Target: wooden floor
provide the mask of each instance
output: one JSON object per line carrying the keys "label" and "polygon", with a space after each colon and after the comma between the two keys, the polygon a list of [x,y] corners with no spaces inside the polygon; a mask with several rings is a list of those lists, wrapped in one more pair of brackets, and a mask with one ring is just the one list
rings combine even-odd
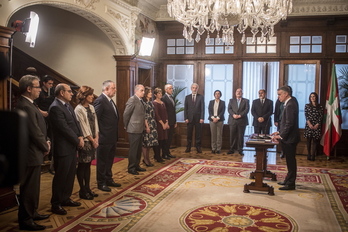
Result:
{"label": "wooden floor", "polygon": [[[79,189],[77,181],[76,179],[73,194],[71,198],[82,203],[81,207],[65,207],[69,214],[63,216],[52,214],[49,219],[42,221],[38,221],[38,224],[47,226],[46,231],[51,231],[104,200],[114,194],[115,194],[135,182],[159,168],[173,161],[173,159],[163,164],[154,162],[155,166],[150,168],[146,167],[147,171],[138,176],[131,175],[127,173],[127,169],[128,159],[121,160],[113,165],[114,180],[123,185],[119,188],[112,188],[111,193],[99,191],[96,186],[95,166],[92,166],[91,186],[93,191],[100,195],[93,200],[85,200],[79,199],[78,194]],[[203,153],[199,154],[193,148],[191,153],[184,153],[185,147],[180,147],[171,150],[171,153],[179,158],[189,158],[200,159],[221,160],[254,163],[255,161],[255,151],[246,149],[244,152],[244,157],[237,154],[228,155],[226,150],[219,154],[212,154],[210,150],[206,149],[203,149]],[[339,157],[328,160],[326,156],[321,156],[317,157],[316,161],[307,161],[307,157],[303,155],[297,155],[298,166],[307,167],[317,167],[343,169],[348,169],[348,157]],[[41,190],[39,210],[39,214],[51,214],[50,209],[51,186],[53,175],[47,172],[43,172],[41,180]],[[17,216],[17,206],[14,207],[0,213],[0,231],[18,231]],[[277,153],[273,150],[268,151],[268,163],[273,164],[286,165],[285,159],[281,159]],[[18,187],[14,189],[17,191]]]}

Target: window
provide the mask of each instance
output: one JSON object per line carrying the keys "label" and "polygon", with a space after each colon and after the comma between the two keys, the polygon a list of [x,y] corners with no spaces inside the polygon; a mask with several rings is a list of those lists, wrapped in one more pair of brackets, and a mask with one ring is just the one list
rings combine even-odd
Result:
{"label": "window", "polygon": [[[252,104],[253,100],[259,98],[258,91],[261,89],[265,89],[267,92],[266,97],[273,101],[274,106],[277,99],[277,91],[279,84],[279,62],[243,62],[243,87],[242,85],[243,93],[243,98],[249,99],[250,108],[248,116],[249,124],[246,128],[245,135],[249,135],[254,133],[254,127],[252,126],[253,118],[251,111]],[[276,131],[276,127],[274,125],[274,120],[273,115],[271,119],[272,125],[270,133]],[[235,93],[233,93],[233,97],[235,97]]]}
{"label": "window", "polygon": [[215,99],[214,94],[215,90],[220,90],[222,94],[221,100],[225,101],[226,107],[225,115],[225,119],[224,123],[226,124],[228,119],[228,113],[227,108],[229,101],[232,97],[232,91],[231,91],[233,84],[233,64],[206,64],[205,67],[205,88],[204,92],[205,98],[205,117],[204,119],[205,123],[209,123],[208,117],[209,115],[208,111],[209,101]]}
{"label": "window", "polygon": [[290,53],[322,53],[322,36],[290,36]]}
{"label": "window", "polygon": [[348,52],[347,45],[348,44],[347,41],[347,35],[337,35],[336,38],[336,45],[335,49],[336,53],[346,53]]}
{"label": "window", "polygon": [[194,41],[193,39],[190,43],[188,40],[184,39],[167,39],[167,54],[194,54]]}
{"label": "window", "polygon": [[[299,105],[299,128],[305,128],[305,119],[304,110],[305,106],[309,101],[309,97],[310,93],[316,91],[316,64],[289,64],[285,66],[285,78],[286,84],[292,87],[293,92],[293,96],[297,98]],[[320,100],[323,101],[323,99]]]}
{"label": "window", "polygon": [[348,64],[337,64],[335,65],[339,91],[340,103],[342,118],[342,123],[341,125],[342,129],[348,129]]}
{"label": "window", "polygon": [[[185,96],[191,93],[190,87],[193,82],[193,76],[194,66],[192,65],[167,65],[167,83],[172,84],[174,88],[186,88],[175,97],[179,100],[180,104],[177,105],[177,109],[180,108],[184,107],[184,102]],[[177,121],[180,122],[184,122],[184,115],[183,111],[177,114]]]}
{"label": "window", "polygon": [[234,52],[234,46],[232,45],[226,45],[226,44],[222,42],[220,38],[208,38],[206,39],[205,54],[233,54]]}
{"label": "window", "polygon": [[269,42],[267,39],[264,39],[261,43],[261,38],[259,37],[257,37],[255,42],[254,44],[253,37],[247,37],[246,44],[246,53],[276,53],[276,49],[277,39],[276,37],[272,37]]}

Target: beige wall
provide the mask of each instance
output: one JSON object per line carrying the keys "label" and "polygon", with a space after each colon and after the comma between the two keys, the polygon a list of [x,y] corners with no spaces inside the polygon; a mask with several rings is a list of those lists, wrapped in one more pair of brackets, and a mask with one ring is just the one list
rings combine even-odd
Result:
{"label": "beige wall", "polygon": [[39,29],[36,41],[36,47],[30,48],[28,43],[24,43],[25,37],[21,32],[14,35],[14,45],[36,59],[65,76],[79,85],[88,85],[94,88],[97,95],[101,94],[101,85],[103,81],[109,79],[116,80],[116,64],[113,57],[115,54],[113,45],[107,36],[97,27],[88,20],[70,12],[60,9],[48,6],[31,6],[20,10],[13,15],[9,22],[19,19],[24,19],[28,17],[30,11],[35,11],[40,17]]}

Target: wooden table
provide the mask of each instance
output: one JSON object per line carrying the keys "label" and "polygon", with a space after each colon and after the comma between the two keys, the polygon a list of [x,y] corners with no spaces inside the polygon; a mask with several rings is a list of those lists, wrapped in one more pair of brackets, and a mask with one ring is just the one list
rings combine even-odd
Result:
{"label": "wooden table", "polygon": [[276,174],[273,173],[267,170],[267,149],[272,148],[279,143],[267,140],[255,139],[249,138],[245,145],[248,147],[254,147],[256,151],[256,170],[250,174],[250,178],[255,180],[256,181],[244,185],[244,193],[249,193],[250,191],[248,190],[266,191],[270,195],[274,195],[274,187],[262,182],[264,177],[268,177],[272,178],[272,181],[276,181]]}

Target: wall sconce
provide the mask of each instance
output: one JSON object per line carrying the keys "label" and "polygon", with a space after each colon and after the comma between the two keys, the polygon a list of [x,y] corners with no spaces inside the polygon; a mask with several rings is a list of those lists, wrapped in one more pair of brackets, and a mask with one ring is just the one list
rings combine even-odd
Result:
{"label": "wall sconce", "polygon": [[38,27],[39,21],[39,17],[35,12],[31,11],[30,14],[30,18],[28,18],[22,21],[21,20],[17,20],[11,23],[11,26],[14,27],[16,31],[21,32],[26,36],[25,42],[26,42],[30,43],[30,47],[35,47],[35,44]]}

